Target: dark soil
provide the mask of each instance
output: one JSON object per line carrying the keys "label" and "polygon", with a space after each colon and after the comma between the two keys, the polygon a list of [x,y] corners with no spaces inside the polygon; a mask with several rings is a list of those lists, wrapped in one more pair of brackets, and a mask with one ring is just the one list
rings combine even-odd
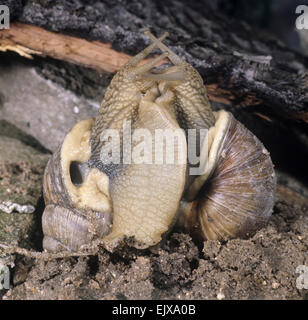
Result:
{"label": "dark soil", "polygon": [[308,292],[304,289],[297,289],[296,280],[299,275],[295,272],[298,265],[308,264],[308,215],[307,207],[299,209],[283,202],[277,202],[273,215],[267,227],[259,231],[253,238],[246,240],[235,239],[225,243],[206,241],[200,251],[188,235],[181,233],[173,233],[154,251],[139,251],[124,247],[119,251],[111,254],[103,249],[95,256],[59,259],[46,262],[34,260],[19,256],[16,261],[12,279],[13,286],[3,298],[8,299],[168,299],[308,299]]}

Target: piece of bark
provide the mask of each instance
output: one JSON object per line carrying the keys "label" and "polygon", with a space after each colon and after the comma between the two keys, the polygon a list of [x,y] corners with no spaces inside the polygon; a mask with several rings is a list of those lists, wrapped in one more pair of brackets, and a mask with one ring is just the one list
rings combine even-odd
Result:
{"label": "piece of bark", "polygon": [[206,84],[215,84],[218,88],[229,91],[228,96],[233,98],[229,102],[242,106],[261,105],[268,109],[269,113],[273,112],[278,116],[308,122],[308,58],[292,51],[285,47],[280,41],[261,30],[254,29],[244,23],[233,21],[211,9],[207,1],[199,2],[195,1],[159,0],[119,0],[91,1],[77,0],[73,2],[59,1],[46,1],[33,0],[25,2],[19,21],[36,25],[52,31],[74,35],[89,40],[97,40],[105,43],[109,49],[113,49],[112,54],[122,52],[133,56],[151,42],[142,33],[143,28],[150,28],[154,34],[159,35],[166,30],[170,32],[170,37],[165,42],[173,50],[199,70]]}
{"label": "piece of bark", "polygon": [[89,41],[79,38],[52,32],[45,30],[42,28],[16,22],[11,24],[10,28],[0,32],[0,51],[14,51],[27,58],[31,58],[31,55],[49,56],[57,59],[79,64],[96,70],[101,73],[106,72],[116,72],[121,66],[127,62],[130,56],[124,53],[118,52],[112,49],[110,44],[97,41]]}
{"label": "piece of bark", "polygon": [[[49,56],[53,58],[70,62],[94,69],[99,73],[114,73],[129,60],[130,56],[124,53],[112,49],[111,44],[94,41],[89,41],[75,37],[51,32],[38,27],[16,22],[12,24],[10,29],[4,30],[0,33],[0,51],[14,51],[27,58],[32,58],[32,55]],[[249,92],[244,94],[236,94],[232,93],[232,85],[227,85],[228,89],[221,88],[216,84],[209,84],[207,88],[211,100],[229,105],[236,102],[243,107],[257,105],[262,103],[262,98],[258,98],[256,92]],[[271,56],[249,56],[234,52],[236,56],[242,57],[244,61],[263,64],[263,69],[268,68],[270,64]],[[308,122],[308,112],[284,112],[282,109],[281,114],[294,119],[299,119]],[[267,116],[256,113],[260,116],[269,119]],[[255,66],[254,73],[256,73],[257,67]],[[247,69],[247,74],[252,73]]]}
{"label": "piece of bark", "polygon": [[119,0],[91,1],[77,0],[73,2],[59,1],[39,1],[31,0],[26,3],[20,16],[19,21],[43,27],[49,30],[78,36],[90,40],[97,40],[111,44],[113,49],[133,55],[143,49],[150,41],[142,33],[143,28],[150,28],[154,34],[159,35],[165,31],[170,31],[170,36],[165,42],[173,50],[199,70],[206,84],[217,84],[219,88],[230,91],[236,104],[244,106],[261,104],[266,106],[269,111],[285,117],[308,122],[308,58],[294,52],[285,47],[278,39],[260,30],[254,29],[244,23],[232,20],[216,11],[212,10],[207,1],[149,0]]}
{"label": "piece of bark", "polygon": [[[32,55],[46,56],[80,65],[84,67],[95,69],[100,74],[109,73],[113,73],[119,70],[132,56],[112,49],[110,44],[104,43],[97,41],[89,41],[79,38],[57,33],[51,32],[39,27],[16,22],[11,24],[10,29],[0,32],[0,52],[13,51],[26,58],[32,59]],[[210,100],[223,103],[230,106],[235,98],[229,90],[221,89],[215,84],[207,85]],[[254,104],[253,99],[249,101],[250,106]],[[152,59],[145,59],[144,63]],[[245,99],[241,102],[245,105]],[[260,101],[256,99],[257,103]]]}

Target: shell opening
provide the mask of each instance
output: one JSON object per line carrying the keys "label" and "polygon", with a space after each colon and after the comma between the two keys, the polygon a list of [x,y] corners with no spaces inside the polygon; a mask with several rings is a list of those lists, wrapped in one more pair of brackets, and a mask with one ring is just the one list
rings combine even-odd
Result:
{"label": "shell opening", "polygon": [[195,179],[194,181],[186,192],[184,198],[189,201],[194,200],[204,184],[209,178],[213,173],[217,165],[218,160],[221,155],[223,145],[226,135],[226,133],[229,127],[231,118],[229,113],[223,110],[214,113],[216,121],[214,126],[210,128],[207,135],[204,139],[201,151],[200,158],[200,167],[204,169],[204,173]]}

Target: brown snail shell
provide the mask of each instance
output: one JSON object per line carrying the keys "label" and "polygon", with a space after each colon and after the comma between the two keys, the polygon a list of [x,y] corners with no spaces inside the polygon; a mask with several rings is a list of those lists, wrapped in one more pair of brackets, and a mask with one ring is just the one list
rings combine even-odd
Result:
{"label": "brown snail shell", "polygon": [[213,158],[212,164],[208,167],[204,177],[199,177],[194,183],[185,198],[195,197],[193,201],[188,202],[183,200],[181,206],[182,215],[181,221],[185,228],[195,240],[224,240],[237,237],[246,238],[254,233],[266,224],[272,212],[276,184],[276,180],[273,165],[269,153],[262,144],[247,128],[234,118],[232,114],[224,111],[218,111],[216,115],[215,137],[210,150],[215,156],[209,155],[209,164]]}

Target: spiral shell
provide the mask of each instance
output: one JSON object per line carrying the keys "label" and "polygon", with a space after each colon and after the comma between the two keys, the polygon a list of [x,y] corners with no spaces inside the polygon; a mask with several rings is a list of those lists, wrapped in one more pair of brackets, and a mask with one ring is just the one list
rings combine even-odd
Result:
{"label": "spiral shell", "polygon": [[[181,205],[182,217],[182,223],[187,231],[197,240],[215,239],[224,240],[237,237],[246,238],[264,226],[270,217],[274,203],[274,197],[276,186],[276,180],[273,165],[269,153],[258,139],[243,125],[233,117],[231,113],[221,111],[216,114],[216,126],[219,122],[208,160],[215,159],[208,169],[204,177],[200,177],[191,188],[190,195],[195,193],[195,201],[188,202],[183,200]],[[197,194],[192,190],[198,190]]]}

